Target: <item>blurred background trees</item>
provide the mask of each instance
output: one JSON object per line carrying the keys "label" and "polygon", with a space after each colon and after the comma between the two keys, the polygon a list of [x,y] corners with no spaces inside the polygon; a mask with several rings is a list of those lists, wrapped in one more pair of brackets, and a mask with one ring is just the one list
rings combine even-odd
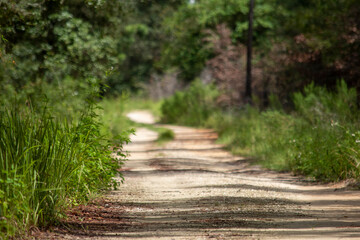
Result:
{"label": "blurred background trees", "polygon": [[[226,105],[241,104],[244,93],[245,68],[244,59],[245,55],[249,5],[247,0],[199,0],[191,2],[186,0],[140,0],[136,1],[54,0],[48,1],[34,0],[0,1],[1,60],[0,77],[2,92],[10,87],[19,90],[31,83],[43,82],[60,84],[65,79],[71,78],[78,83],[90,78],[99,79],[110,86],[110,94],[117,94],[124,90],[138,90],[150,83],[166,77],[170,73],[175,73],[176,81],[188,83],[199,77],[204,81],[214,81],[225,93],[220,101]],[[359,44],[360,40],[359,19],[360,4],[355,0],[293,0],[289,1],[271,0],[256,0],[255,5],[254,30],[254,74],[253,88],[254,94],[265,106],[271,93],[277,94],[285,104],[293,92],[312,82],[333,89],[338,79],[344,79],[349,85],[359,89]]]}
{"label": "blurred background trees", "polygon": [[[343,78],[351,86],[359,88],[357,65],[359,50],[359,20],[355,17],[359,14],[360,4],[355,1],[326,1],[316,0],[294,1],[281,1],[275,0],[267,1],[257,0],[255,6],[254,32],[255,60],[254,79],[253,88],[256,96],[266,104],[268,96],[272,93],[277,94],[285,104],[293,92],[302,89],[306,85],[312,82],[332,89],[336,86],[336,81]],[[168,64],[179,68],[185,80],[191,80],[207,67],[214,81],[222,83],[227,81],[227,86],[221,88],[231,88],[233,92],[227,93],[227,97],[232,96],[236,100],[231,102],[238,102],[243,99],[244,85],[244,50],[246,46],[247,27],[248,1],[221,1],[201,0],[192,5],[183,5],[171,18],[167,19],[166,25],[171,27],[167,29],[174,39],[163,48],[162,60]],[[222,56],[218,64],[223,66],[214,67],[214,61],[229,51],[229,47],[238,49],[237,57],[228,57],[226,62]],[[219,28],[228,29],[219,32]],[[221,45],[223,50],[218,51]]]}

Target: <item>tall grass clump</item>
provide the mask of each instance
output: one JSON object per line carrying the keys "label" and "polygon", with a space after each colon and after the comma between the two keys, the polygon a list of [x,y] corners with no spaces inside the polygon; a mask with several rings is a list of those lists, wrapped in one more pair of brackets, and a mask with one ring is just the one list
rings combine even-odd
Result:
{"label": "tall grass clump", "polygon": [[296,111],[294,115],[303,121],[297,121],[296,128],[294,135],[294,151],[296,154],[289,162],[291,168],[294,172],[312,176],[319,180],[328,181],[337,181],[352,178],[359,179],[360,169],[360,134],[359,111],[357,107],[357,94],[355,89],[347,87],[344,81],[340,81],[337,86],[336,91],[331,92],[321,87],[317,87],[312,84],[305,88],[303,93],[296,93],[294,96],[294,102]]}
{"label": "tall grass clump", "polygon": [[129,139],[125,137],[118,139],[119,147],[118,151],[119,159],[115,159],[110,156],[110,143],[100,132],[101,124],[98,119],[96,112],[97,104],[89,97],[86,103],[86,110],[79,114],[76,121],[65,118],[55,118],[53,113],[47,104],[21,104],[16,100],[12,106],[4,106],[0,112],[0,234],[0,238],[8,238],[16,236],[23,236],[33,226],[46,226],[55,222],[61,214],[65,207],[75,202],[86,201],[91,193],[95,193],[116,186],[117,182],[112,178],[118,174],[118,168],[126,158],[121,150],[122,144]]}
{"label": "tall grass clump", "polygon": [[187,90],[183,91],[178,91],[171,97],[165,100],[164,101],[161,108],[162,114],[162,121],[169,123],[175,123],[192,126],[201,126],[211,115],[214,111],[218,111],[214,100],[218,97],[218,92],[214,86],[202,84],[198,79],[192,83]]}
{"label": "tall grass clump", "polygon": [[219,133],[219,142],[224,144],[235,154],[239,154],[247,157],[254,158],[263,165],[269,168],[281,171],[288,170],[287,161],[291,156],[291,152],[289,148],[295,120],[292,116],[278,110],[273,110],[261,111],[256,108],[250,107],[249,106],[242,110],[229,113],[218,114],[214,116],[209,125],[216,129]]}
{"label": "tall grass clump", "polygon": [[[30,109],[21,110],[14,108],[1,111],[1,140],[0,144],[1,152],[1,165],[2,169],[1,176],[1,214],[4,220],[12,222],[8,227],[14,227],[22,223],[26,226],[30,224],[42,224],[52,220],[54,217],[58,203],[63,195],[65,190],[64,185],[68,182],[71,175],[76,168],[82,153],[75,138],[70,133],[70,126],[64,124],[62,125],[54,121],[48,114],[46,109],[38,116],[32,114]],[[16,229],[6,229],[13,231]]]}
{"label": "tall grass clump", "polygon": [[[190,90],[174,96],[164,102],[163,109],[164,121],[181,124],[191,123],[196,126],[210,126],[219,132],[219,141],[227,145],[234,153],[244,155],[255,159],[266,167],[277,170],[284,170],[308,176],[320,181],[339,181],[347,179],[360,179],[360,133],[359,112],[356,102],[357,94],[355,90],[347,87],[344,81],[339,81],[336,89],[330,91],[322,87],[312,84],[306,87],[302,92],[298,92],[293,95],[294,110],[287,112],[279,106],[276,97],[272,96],[274,104],[266,110],[260,110],[255,107],[248,106],[242,109],[227,110],[220,113],[206,107],[193,111],[203,112],[200,109],[207,109],[206,114],[189,114],[185,105],[189,103],[186,99],[197,99],[191,102],[189,108],[196,107],[198,102],[204,102],[203,95],[196,95]],[[215,98],[212,98],[208,106],[215,106]]]}

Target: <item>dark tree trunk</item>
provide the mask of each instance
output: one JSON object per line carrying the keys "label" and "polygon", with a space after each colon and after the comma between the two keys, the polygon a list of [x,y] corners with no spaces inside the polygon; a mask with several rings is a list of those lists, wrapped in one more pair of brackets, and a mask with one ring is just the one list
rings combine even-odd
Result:
{"label": "dark tree trunk", "polygon": [[246,80],[246,84],[245,99],[246,103],[251,103],[252,97],[252,89],[251,85],[252,81],[252,48],[253,28],[253,18],[254,12],[253,14],[254,4],[254,0],[250,0],[249,7],[249,20],[248,35],[247,54],[247,63]]}

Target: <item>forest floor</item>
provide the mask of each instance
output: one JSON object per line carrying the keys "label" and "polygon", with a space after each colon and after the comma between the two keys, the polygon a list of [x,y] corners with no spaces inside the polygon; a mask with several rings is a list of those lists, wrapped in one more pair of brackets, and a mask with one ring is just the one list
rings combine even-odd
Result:
{"label": "forest floor", "polygon": [[[132,143],[125,147],[130,154],[129,160],[122,169],[125,177],[125,183],[102,199],[85,206],[79,206],[68,212],[69,217],[61,227],[54,228],[51,232],[39,234],[39,238],[56,239],[97,239],[101,240],[120,239],[360,239],[360,192],[350,188],[344,183],[322,185],[283,173],[272,172],[254,164],[251,159],[231,155],[222,145],[216,144],[217,134],[212,130],[166,125],[160,125],[174,131],[175,139],[163,145],[156,143],[157,133],[144,128],[137,129],[136,135],[132,137]],[[154,124],[154,118],[146,111],[137,111],[127,115],[134,121]]]}

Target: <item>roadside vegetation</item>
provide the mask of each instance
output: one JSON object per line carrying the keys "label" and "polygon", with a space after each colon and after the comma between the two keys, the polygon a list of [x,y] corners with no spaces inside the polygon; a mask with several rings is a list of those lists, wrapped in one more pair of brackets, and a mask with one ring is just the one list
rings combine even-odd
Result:
{"label": "roadside vegetation", "polygon": [[[116,188],[120,182],[113,178],[121,175],[118,170],[127,158],[122,151],[123,144],[129,141],[127,134],[119,135],[111,141],[109,136],[101,132],[102,124],[99,119],[98,113],[98,89],[96,84],[89,84],[87,88],[79,91],[77,97],[68,97],[62,98],[61,103],[56,103],[56,95],[47,95],[38,88],[30,98],[19,94],[8,98],[2,97],[2,106],[0,112],[0,164],[1,168],[0,179],[0,216],[1,238],[18,237],[26,235],[30,229],[38,226],[45,227],[56,223],[63,215],[66,208],[75,204],[85,203],[94,196],[108,189]],[[116,158],[111,157],[112,152],[116,152]],[[61,93],[61,89],[57,89],[57,93]]]}
{"label": "roadside vegetation", "polygon": [[97,11],[97,7],[109,8],[109,5],[78,1],[65,2],[53,1],[1,1],[0,6],[0,162],[0,239],[26,239],[32,232],[57,224],[66,217],[65,211],[74,205],[85,204],[91,199],[119,186],[123,180],[119,170],[126,159],[126,155],[121,148],[128,142],[130,130],[125,126],[118,126],[116,137],[110,133],[110,126],[106,126],[101,118],[102,112],[99,104],[107,88],[104,81],[111,73],[112,68],[121,61],[122,55],[117,50],[113,41],[100,22],[108,22],[110,15],[105,16]]}
{"label": "roadside vegetation", "polygon": [[276,96],[272,96],[269,108],[264,111],[255,106],[245,106],[241,109],[223,109],[218,106],[216,100],[220,93],[216,94],[212,86],[205,86],[198,82],[193,83],[187,90],[180,92],[165,100],[162,106],[163,122],[201,127],[208,127],[216,129],[219,133],[219,142],[224,143],[233,153],[248,156],[254,158],[268,168],[283,171],[289,171],[311,177],[316,180],[323,181],[339,181],[347,179],[359,180],[360,170],[360,149],[359,114],[356,103],[356,92],[354,88],[348,88],[344,81],[339,81],[335,91],[329,91],[322,87],[318,87],[313,84],[305,87],[304,91],[294,93],[292,97],[294,109],[290,111],[283,109]]}
{"label": "roadside vegetation", "polygon": [[[360,4],[358,0],[336,1],[314,0],[256,0],[254,12],[253,71],[253,102],[247,106],[244,96],[245,88],[245,62],[249,5],[249,0],[143,0],[125,1],[97,0],[18,0],[0,2],[0,238],[22,238],[35,229],[55,224],[65,215],[63,210],[75,204],[84,203],[93,196],[119,185],[114,179],[127,156],[121,148],[129,139],[133,127],[149,127],[158,132],[160,144],[174,138],[174,133],[165,128],[133,124],[123,115],[131,109],[148,108],[164,122],[215,128],[220,134],[220,141],[224,143],[235,153],[254,157],[271,169],[288,170],[324,181],[337,181],[345,179],[359,179],[359,131],[360,73],[359,69],[360,37]],[[134,95],[160,100],[155,104],[147,99],[127,99]],[[119,156],[112,158],[114,150]]]}

